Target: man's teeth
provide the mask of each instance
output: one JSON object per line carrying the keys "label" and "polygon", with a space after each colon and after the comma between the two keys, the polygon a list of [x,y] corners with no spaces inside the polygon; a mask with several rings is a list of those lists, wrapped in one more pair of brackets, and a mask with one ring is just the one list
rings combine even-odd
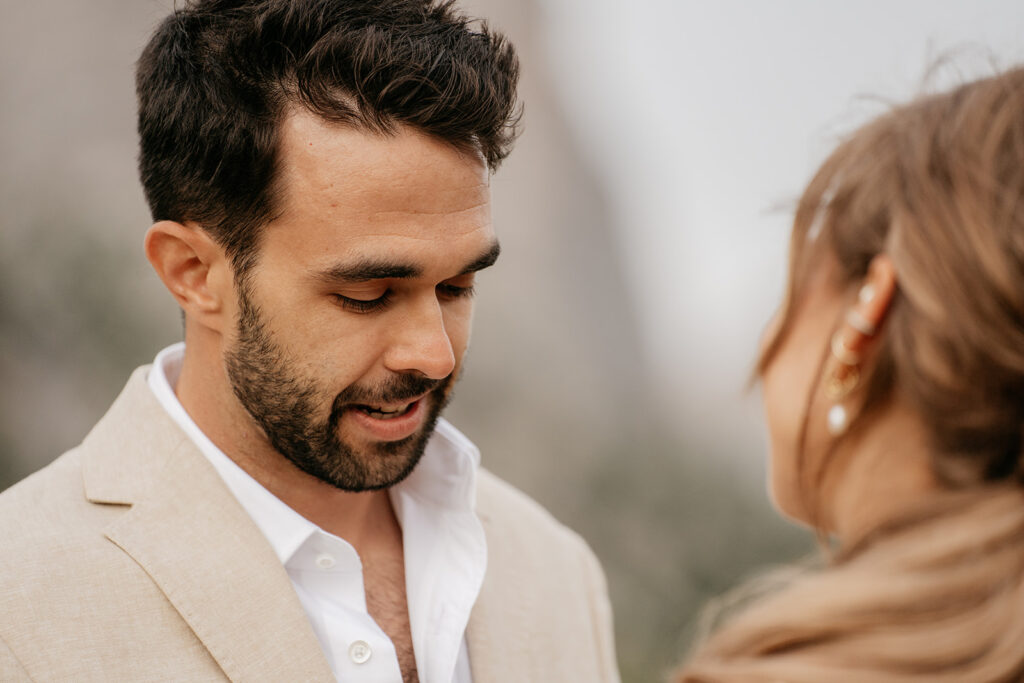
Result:
{"label": "man's teeth", "polygon": [[369,406],[358,406],[361,411],[378,419],[390,419],[405,414],[410,408],[412,403],[393,409],[388,409]]}

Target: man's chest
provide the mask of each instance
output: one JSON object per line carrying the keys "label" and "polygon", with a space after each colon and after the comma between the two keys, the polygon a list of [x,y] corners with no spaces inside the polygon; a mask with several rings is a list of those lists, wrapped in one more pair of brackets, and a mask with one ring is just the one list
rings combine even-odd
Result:
{"label": "man's chest", "polygon": [[363,558],[367,611],[392,642],[404,683],[418,683],[414,650],[411,633],[406,587],[404,560],[401,555],[391,555]]}

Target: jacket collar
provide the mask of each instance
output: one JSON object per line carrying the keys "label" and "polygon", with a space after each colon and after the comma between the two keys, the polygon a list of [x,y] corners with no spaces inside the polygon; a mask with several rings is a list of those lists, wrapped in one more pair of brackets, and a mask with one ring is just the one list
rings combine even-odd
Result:
{"label": "jacket collar", "polygon": [[272,549],[205,458],[163,410],[145,382],[147,367],[137,369],[112,407],[83,442],[83,473],[86,498],[94,503],[131,506],[106,529],[104,534],[146,571],[218,663],[230,680],[279,680],[334,681],[333,675],[286,573]]}

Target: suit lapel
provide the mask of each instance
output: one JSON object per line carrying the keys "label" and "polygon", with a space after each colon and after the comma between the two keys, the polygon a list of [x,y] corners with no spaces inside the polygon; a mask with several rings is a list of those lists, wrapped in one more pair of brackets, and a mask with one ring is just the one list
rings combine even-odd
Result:
{"label": "suit lapel", "polygon": [[488,540],[488,565],[480,593],[472,611],[466,634],[473,683],[504,683],[514,671],[517,680],[526,683],[537,679],[527,673],[533,660],[529,638],[534,629],[529,617],[537,612],[530,602],[535,599],[527,578],[517,569],[524,565],[503,551],[514,545],[501,542],[499,530],[495,529],[488,510],[486,499],[480,499],[477,511]]}
{"label": "suit lapel", "polygon": [[112,408],[84,443],[86,492],[92,502],[131,504],[131,508],[106,529],[106,536],[129,555],[147,572],[231,680],[276,681],[280,680],[331,681],[335,680],[285,571],[270,546],[210,464],[165,413],[150,391],[140,368]]}

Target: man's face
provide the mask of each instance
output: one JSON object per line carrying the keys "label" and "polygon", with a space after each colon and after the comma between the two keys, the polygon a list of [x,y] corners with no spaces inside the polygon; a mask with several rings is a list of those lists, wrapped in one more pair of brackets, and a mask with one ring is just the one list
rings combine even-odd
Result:
{"label": "man's face", "polygon": [[272,446],[305,472],[345,490],[358,491],[387,487],[403,479],[417,463],[450,392],[470,337],[474,272],[491,264],[498,252],[490,220],[488,176],[483,161],[404,127],[386,137],[326,123],[307,113],[295,113],[283,123],[281,158],[281,213],[264,231],[256,265],[248,272],[238,293],[237,330],[224,355],[228,374],[237,399],[262,428]]}

